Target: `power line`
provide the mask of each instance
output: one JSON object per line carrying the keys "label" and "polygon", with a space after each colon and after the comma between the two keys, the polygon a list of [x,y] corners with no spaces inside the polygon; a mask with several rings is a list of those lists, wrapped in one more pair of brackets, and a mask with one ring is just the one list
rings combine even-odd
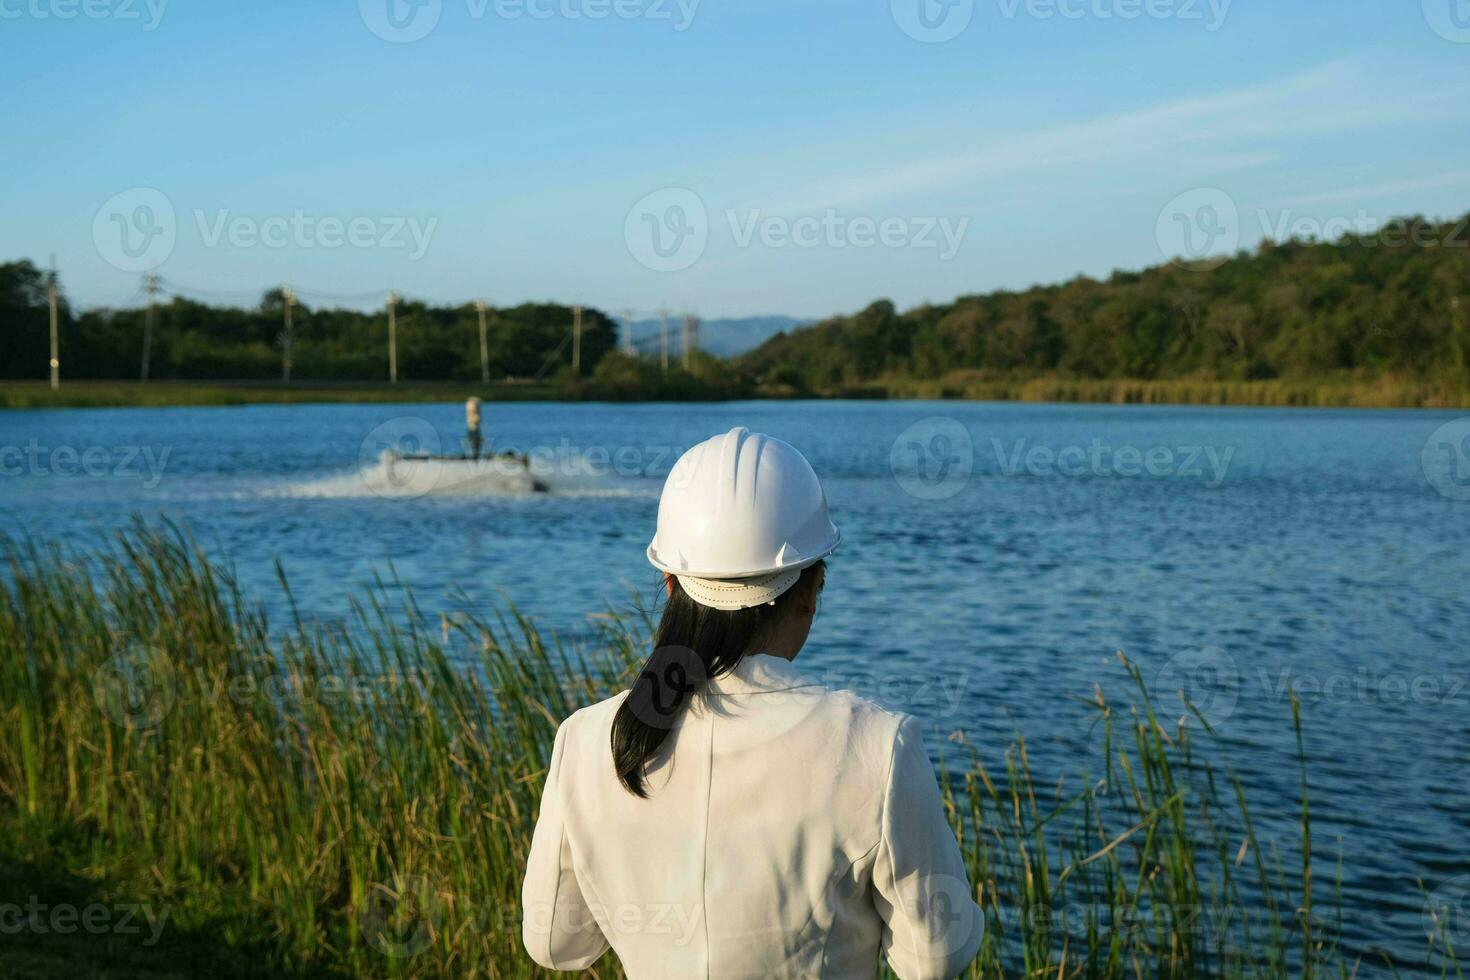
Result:
{"label": "power line", "polygon": [[543,377],[550,363],[559,356],[572,338],[571,332],[569,331],[555,349],[545,358],[541,367],[535,376],[535,381],[540,381]]}
{"label": "power line", "polygon": [[186,285],[153,273],[156,284],[169,293],[179,295],[183,298],[189,298],[186,294],[222,297],[243,297],[258,298],[262,295],[262,291],[256,290],[234,290],[203,288]]}
{"label": "power line", "polygon": [[311,289],[302,289],[298,288],[296,292],[335,302],[365,302],[378,299],[381,295],[380,291],[357,293],[340,293]]}

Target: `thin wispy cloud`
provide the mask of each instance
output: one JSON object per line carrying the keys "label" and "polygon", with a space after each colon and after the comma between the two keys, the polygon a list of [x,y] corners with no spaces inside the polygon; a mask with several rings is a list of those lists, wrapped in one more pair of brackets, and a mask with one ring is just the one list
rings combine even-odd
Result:
{"label": "thin wispy cloud", "polygon": [[1178,158],[1180,175],[1202,174],[1279,159],[1270,141],[1311,134],[1364,132],[1409,121],[1470,117],[1470,101],[1461,93],[1432,92],[1414,99],[1386,89],[1355,60],[1332,61],[1273,83],[1160,104],[1134,111],[1027,132],[968,152],[921,159],[901,166],[821,180],[774,196],[766,205],[772,211],[801,211],[819,207],[848,208],[915,194],[966,188],[1012,176],[1057,171],[1082,164],[1157,159],[1161,153],[1188,153]]}
{"label": "thin wispy cloud", "polygon": [[1470,185],[1470,170],[1459,170],[1386,183],[1353,185],[1334,190],[1281,199],[1260,206],[1266,209],[1305,207],[1326,204],[1365,202],[1401,194]]}

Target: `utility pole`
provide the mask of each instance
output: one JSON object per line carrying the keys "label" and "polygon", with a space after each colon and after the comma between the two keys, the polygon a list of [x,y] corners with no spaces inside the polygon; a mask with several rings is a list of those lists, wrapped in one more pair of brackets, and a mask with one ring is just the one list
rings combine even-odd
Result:
{"label": "utility pole", "polygon": [[49,370],[50,388],[56,391],[59,387],[59,358],[57,280],[54,253],[51,258],[48,280],[49,328]]}
{"label": "utility pole", "polygon": [[396,293],[390,291],[387,298],[388,325],[389,331],[389,362],[390,384],[396,384],[397,380],[396,324],[396,308],[397,298]]}
{"label": "utility pole", "polygon": [[148,303],[146,315],[140,375],[141,382],[147,382],[149,378],[151,353],[151,343],[155,314],[157,282],[157,274],[150,272],[145,276],[145,286],[148,296]]}
{"label": "utility pole", "polygon": [[625,353],[630,356],[635,356],[636,351],[632,331],[632,324],[635,313],[630,309],[625,309],[621,311],[622,325],[622,345]]}
{"label": "utility pole", "polygon": [[487,330],[487,307],[485,301],[476,301],[475,305],[478,315],[480,355],[482,382],[488,384],[489,378]]}
{"label": "utility pole", "polygon": [[668,370],[669,353],[668,336],[668,311],[664,309],[659,310],[660,322],[661,362],[662,371],[666,374]]}
{"label": "utility pole", "polygon": [[683,341],[682,356],[682,364],[684,369],[689,370],[692,363],[691,359],[693,350],[697,347],[697,340],[698,320],[693,314],[685,313],[683,320],[683,326],[682,337]]}
{"label": "utility pole", "polygon": [[582,307],[578,305],[573,305],[573,335],[572,366],[574,377],[580,377],[581,355],[582,313]]}
{"label": "utility pole", "polygon": [[291,380],[292,358],[292,311],[295,304],[294,294],[290,286],[283,286],[283,308],[284,322],[282,379],[283,383],[289,384]]}

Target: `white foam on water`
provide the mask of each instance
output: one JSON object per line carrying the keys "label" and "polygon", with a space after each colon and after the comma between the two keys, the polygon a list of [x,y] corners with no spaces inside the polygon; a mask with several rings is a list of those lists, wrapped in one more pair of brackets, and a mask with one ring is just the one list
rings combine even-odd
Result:
{"label": "white foam on water", "polygon": [[518,461],[506,458],[407,460],[385,451],[377,460],[354,471],[340,472],[318,478],[264,488],[261,493],[266,496],[325,499],[374,497],[391,498],[416,498],[428,496],[491,497],[581,496],[598,497],[657,496],[659,481],[632,480],[573,464],[551,465],[533,460],[530,468]]}

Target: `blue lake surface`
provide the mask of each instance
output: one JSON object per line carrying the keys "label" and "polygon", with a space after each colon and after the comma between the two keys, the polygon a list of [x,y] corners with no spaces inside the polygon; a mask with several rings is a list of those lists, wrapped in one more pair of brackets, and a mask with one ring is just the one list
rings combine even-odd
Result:
{"label": "blue lake surface", "polygon": [[963,728],[994,770],[1017,733],[1025,735],[1042,784],[1082,784],[1094,684],[1123,701],[1129,690],[1115,651],[1135,660],[1166,711],[1182,714],[1175,692],[1187,686],[1228,745],[1268,844],[1281,840],[1281,863],[1292,864],[1300,785],[1287,690],[1302,693],[1319,887],[1327,903],[1342,855],[1343,935],[1355,953],[1384,949],[1410,964],[1425,950],[1424,890],[1461,897],[1460,947],[1470,949],[1470,815],[1470,439],[1456,413],[894,402],[761,402],[697,405],[487,404],[484,423],[495,444],[527,451],[551,493],[531,493],[524,476],[481,466],[390,466],[381,455],[389,445],[459,450],[462,405],[347,405],[0,412],[0,513],[9,529],[85,545],[138,514],[182,520],[210,550],[229,557],[248,591],[285,623],[273,562],[281,560],[301,609],[321,618],[343,615],[351,597],[392,568],[426,610],[473,608],[489,615],[511,602],[542,625],[574,639],[590,634],[589,615],[654,600],[659,580],[644,558],[663,478],[682,449],[738,423],[788,440],[808,455],[822,476],[845,543],[829,564],[828,586],[803,666],[926,719],[937,752],[944,733]]}

